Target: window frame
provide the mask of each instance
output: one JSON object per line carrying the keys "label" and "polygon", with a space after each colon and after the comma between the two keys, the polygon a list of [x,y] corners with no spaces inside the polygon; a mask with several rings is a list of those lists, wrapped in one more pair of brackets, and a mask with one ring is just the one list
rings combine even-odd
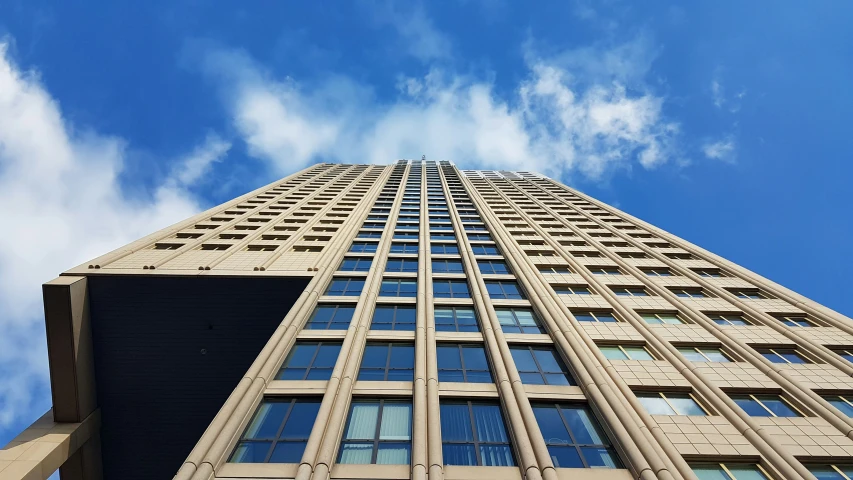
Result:
{"label": "window frame", "polygon": [[[270,460],[279,443],[291,444],[294,443],[302,443],[307,444],[309,438],[306,436],[297,438],[289,437],[282,439],[281,437],[293,411],[297,403],[302,400],[306,403],[316,403],[318,412],[319,410],[322,398],[310,396],[295,396],[279,397],[272,396],[268,397],[264,397],[261,402],[255,410],[250,421],[242,433],[237,443],[228,458],[227,463],[245,464],[271,463]],[[265,403],[289,403],[287,410],[278,428],[274,437],[252,438],[246,438],[246,435],[252,427],[261,408]],[[242,462],[234,460],[242,444],[247,443],[265,443],[270,442],[267,454],[262,462]],[[316,413],[313,421],[316,422]],[[310,429],[308,433],[310,436]]]}
{"label": "window frame", "polygon": [[[381,369],[384,373],[382,380],[368,379],[363,380],[359,379],[364,368],[364,355],[361,359],[356,377],[356,381],[401,381],[410,382],[414,381],[415,345],[406,342],[396,341],[382,341],[380,342],[367,342],[365,348],[372,346],[383,346],[387,348],[385,360],[385,366]],[[396,346],[411,347],[412,351],[412,367],[395,368],[391,366],[391,359],[393,355],[393,348]],[[412,375],[412,380],[388,380],[389,374],[392,370],[411,371]],[[371,371],[379,371],[380,369],[376,367],[365,367]]]}
{"label": "window frame", "polygon": [[[415,331],[417,322],[417,309],[416,305],[408,304],[397,304],[377,303],[375,306],[370,325],[368,330],[381,331]],[[373,328],[377,324],[375,321],[377,311],[381,309],[384,310],[393,310],[391,323],[383,322],[378,323],[378,325],[389,325],[392,327],[388,329]],[[397,320],[400,310],[413,311],[414,313],[412,322],[400,322]],[[396,328],[397,325],[402,325],[411,326],[411,329],[405,328]]]}
{"label": "window frame", "polygon": [[[505,413],[500,403],[495,401],[491,401],[455,399],[449,399],[446,401],[440,401],[439,405],[463,405],[467,406],[469,417],[469,422],[467,426],[471,435],[471,441],[449,440],[445,440],[444,434],[442,434],[442,451],[446,444],[455,445],[472,445],[475,455],[476,461],[476,465],[462,465],[465,466],[492,466],[494,465],[484,463],[481,453],[481,445],[507,446],[512,464],[507,466],[517,467],[516,453],[512,439],[511,431],[507,427]],[[477,420],[474,414],[474,405],[483,405],[497,408],[500,413],[503,429],[503,436],[506,437],[507,442],[492,442],[480,441],[480,433],[477,427]],[[446,465],[456,465],[446,463]]]}
{"label": "window frame", "polygon": [[[439,352],[439,348],[451,348],[455,346],[456,354],[458,354],[461,367],[458,369],[442,368],[437,362],[438,382],[459,383],[494,383],[494,376],[491,370],[491,365],[489,361],[488,354],[483,344],[475,343],[454,343],[442,342],[437,344],[436,349],[437,356],[440,357]],[[486,362],[486,370],[466,368],[465,361],[465,357],[463,351],[464,348],[476,348],[481,351]],[[461,382],[441,379],[442,371],[451,372],[462,372],[462,380]],[[468,371],[472,373],[485,371],[490,379],[482,381],[468,381]]]}
{"label": "window frame", "polygon": [[[524,300],[527,298],[523,289],[519,283],[515,280],[486,280],[484,283],[486,287],[486,292],[491,299],[504,300]],[[489,285],[497,285],[501,291],[502,297],[494,297],[489,290]],[[508,293],[504,285],[515,285],[517,293]]]}
{"label": "window frame", "polygon": [[[364,288],[365,282],[365,277],[333,277],[324,294],[328,296],[360,296]],[[356,295],[351,295],[349,288],[353,282],[361,282],[361,287]],[[336,282],[346,282],[340,294],[330,293],[333,292],[332,288]]]}
{"label": "window frame", "polygon": [[[676,346],[676,348],[683,356],[685,352],[681,351],[683,350],[692,349],[697,354],[706,359],[701,362],[718,363],[738,362],[731,354],[730,354],[720,347],[714,346],[706,346],[706,347],[691,345]],[[727,359],[727,362],[721,362],[717,360],[712,360],[702,349],[716,349],[723,357]]]}
{"label": "window frame", "polygon": [[[417,297],[417,278],[382,278],[379,290],[376,297],[403,298],[413,298]],[[403,292],[403,284],[414,284],[414,292]],[[390,285],[396,282],[395,296],[387,293],[392,291],[385,288],[386,284]],[[405,296],[400,294],[405,293]]]}
{"label": "window frame", "polygon": [[[408,461],[404,464],[378,464],[377,460],[380,444],[385,443],[394,444],[407,443],[400,440],[382,440],[380,431],[381,429],[386,402],[394,404],[408,405],[413,416],[414,412],[412,400],[389,398],[370,399],[366,398],[357,398],[352,400],[345,425],[341,437],[337,459],[337,463],[343,465],[407,465],[411,464],[412,450],[413,424],[414,422],[411,415],[408,419],[408,423],[409,437],[407,441],[408,445]],[[353,414],[355,405],[359,403],[368,404],[372,404],[378,402],[375,431],[372,439],[347,439],[346,436]],[[344,444],[366,444],[372,442],[371,462],[366,464],[350,463],[343,462],[344,448]]]}
{"label": "window frame", "polygon": [[[548,438],[545,438],[546,449],[552,446],[559,447],[573,447],[575,448],[584,468],[607,468],[605,467],[591,467],[584,454],[583,448],[591,448],[602,449],[608,451],[615,465],[612,467],[618,469],[624,467],[614,446],[600,422],[588,404],[585,404],[551,401],[534,402],[530,405],[534,410],[534,417],[536,408],[551,408],[555,409],[562,422],[571,442],[572,443],[562,443],[560,442],[550,443]],[[563,409],[578,409],[583,410],[588,417],[595,423],[590,426],[595,434],[604,440],[610,442],[605,444],[588,444],[578,442],[575,431],[571,427],[571,423],[565,416]],[[576,468],[578,467],[560,466],[556,468]]]}
{"label": "window frame", "polygon": [[[510,346],[510,353],[517,370],[520,376],[524,373],[535,373],[539,374],[543,382],[541,383],[529,383],[524,381],[524,377],[521,377],[523,385],[545,385],[568,386],[577,386],[578,384],[576,380],[568,368],[562,357],[555,347],[547,345],[516,344]],[[520,370],[517,363],[512,355],[512,350],[525,350],[529,352],[537,369],[535,372],[531,370]],[[545,351],[552,353],[554,358],[561,370],[557,371],[544,370],[535,354],[535,350]],[[548,382],[548,375],[555,375],[559,373],[565,377],[567,384],[553,384]]]}
{"label": "window frame", "polygon": [[[704,416],[711,416],[714,414],[694,396],[693,392],[674,392],[642,390],[634,393],[640,403],[642,404],[641,396],[648,398],[661,398],[674,413],[672,414],[654,414],[655,415],[680,416],[701,416],[699,415],[691,415],[680,413],[680,412],[667,396],[668,395],[674,398],[677,396],[685,396],[689,398],[704,412]],[[651,415],[653,414],[647,409],[645,410]]]}
{"label": "window frame", "polygon": [[[795,413],[797,413],[796,417],[809,417],[803,411],[788,400],[783,395],[777,394],[754,394],[746,393],[744,394],[733,394],[729,396],[736,403],[736,399],[740,398],[747,397],[761,407],[765,411],[770,414],[762,417],[787,418],[793,418],[789,416],[781,417],[777,415],[760,400],[758,396],[766,397],[769,396],[773,396],[777,398]],[[752,416],[747,412],[746,412],[748,416]],[[743,409],[739,404],[739,408]]]}
{"label": "window frame", "polygon": [[[622,360],[641,361],[660,360],[651,350],[647,345],[607,343],[597,345],[603,354],[602,348],[618,348],[626,358],[622,359]],[[646,354],[651,358],[634,359],[625,347],[641,349],[646,352]],[[610,360],[619,360],[621,359],[613,359],[606,357]]]}
{"label": "window frame", "polygon": [[[302,328],[304,330],[332,330],[331,325],[335,323],[345,323],[343,322],[336,322],[335,319],[338,314],[338,310],[341,308],[351,308],[354,315],[355,304],[351,304],[343,303],[345,304],[333,303],[318,303],[315,307],[311,315]],[[312,322],[320,309],[328,308],[335,307],[331,317],[324,328],[306,328],[313,323],[320,324],[322,322]],[[347,322],[347,327],[342,329],[333,329],[336,330],[346,330],[351,323],[353,314],[351,314]]]}

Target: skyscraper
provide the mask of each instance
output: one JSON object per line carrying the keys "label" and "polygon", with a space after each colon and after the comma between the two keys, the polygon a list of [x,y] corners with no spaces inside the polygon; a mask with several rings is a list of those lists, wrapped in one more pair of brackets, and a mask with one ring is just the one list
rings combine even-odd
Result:
{"label": "skyscraper", "polygon": [[448,161],[399,161],[393,166],[318,164],[72,269],[43,286],[54,408],[0,454],[0,478],[44,478],[62,463],[62,479],[160,479],[194,480],[263,478],[334,479],[785,479],[850,479],[853,471],[853,328],[850,319],[671,234],[534,172],[462,171]]}

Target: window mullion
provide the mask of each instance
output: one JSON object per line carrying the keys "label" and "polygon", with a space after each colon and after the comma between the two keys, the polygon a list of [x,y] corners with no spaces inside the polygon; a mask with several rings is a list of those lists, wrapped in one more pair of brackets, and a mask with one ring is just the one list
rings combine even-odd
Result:
{"label": "window mullion", "polygon": [[296,398],[292,398],[288,410],[283,419],[281,424],[278,429],[266,457],[265,458],[264,463],[269,463],[269,462],[276,447],[279,439],[287,422],[296,402]]}

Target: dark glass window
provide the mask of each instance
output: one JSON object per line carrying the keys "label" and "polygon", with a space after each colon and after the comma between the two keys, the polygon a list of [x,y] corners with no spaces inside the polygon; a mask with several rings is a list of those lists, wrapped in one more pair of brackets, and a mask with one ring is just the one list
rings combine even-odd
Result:
{"label": "dark glass window", "polygon": [[523,384],[572,385],[576,384],[554,349],[546,347],[515,346],[510,348],[511,354]]}
{"label": "dark glass window", "polygon": [[467,233],[469,240],[474,241],[492,241],[492,237],[488,234],[478,233]]}
{"label": "dark glass window", "polygon": [[363,278],[335,278],[331,283],[325,295],[336,296],[359,296],[362,290],[365,282]]}
{"label": "dark glass window", "polygon": [[843,413],[849,417],[853,417],[853,396],[849,395],[838,395],[835,394],[831,395],[824,395],[823,398],[829,403]]}
{"label": "dark glass window", "polygon": [[793,348],[759,348],[757,350],[760,354],[773,363],[788,364],[800,364],[813,363],[813,362],[800,354]]}
{"label": "dark glass window", "polygon": [[525,298],[520,288],[516,282],[512,281],[487,281],[485,283],[487,291],[490,297],[494,299],[523,299]]}
{"label": "dark glass window", "polygon": [[505,262],[497,260],[478,260],[477,263],[481,273],[486,274],[510,274],[511,272],[508,266]]}
{"label": "dark glass window", "polygon": [[731,395],[732,400],[750,416],[763,417],[797,417],[804,416],[794,408],[779,395]]}
{"label": "dark glass window", "polygon": [[487,358],[483,347],[479,345],[457,345],[439,344],[437,348],[438,378],[440,382],[492,383],[492,379]]}
{"label": "dark glass window", "polygon": [[350,248],[349,252],[360,253],[375,253],[377,249],[378,243],[372,242],[353,242]]}
{"label": "dark glass window", "polygon": [[414,369],[414,345],[399,343],[367,343],[358,376],[358,380],[379,381],[413,381]]}
{"label": "dark glass window", "polygon": [[385,272],[418,272],[418,260],[415,258],[392,258],[387,261]]}
{"label": "dark glass window", "polygon": [[319,330],[344,330],[349,327],[355,308],[351,305],[319,304],[311,316],[304,328],[310,330],[314,329]]}
{"label": "dark glass window", "polygon": [[553,287],[557,294],[566,295],[587,295],[591,294],[589,287],[584,285],[558,285]]}
{"label": "dark glass window", "polygon": [[[771,480],[757,465],[751,464],[746,464],[728,463],[726,464],[718,463],[712,464],[695,464],[691,465],[694,474],[701,480]],[[819,480],[826,480],[836,478],[841,479],[844,477],[821,477],[816,475]]]}
{"label": "dark glass window", "polygon": [[377,305],[370,328],[373,330],[385,330],[414,331],[416,324],[416,308],[412,306]]}
{"label": "dark glass window", "polygon": [[470,294],[467,283],[462,280],[455,280],[433,279],[433,290],[435,298],[470,298]]}
{"label": "dark glass window", "polygon": [[340,271],[368,271],[372,264],[372,258],[360,258],[352,257],[350,258],[345,258],[342,262],[338,269]]}
{"label": "dark glass window", "polygon": [[398,232],[393,234],[393,239],[398,240],[416,240],[419,238],[419,234],[410,232]]}
{"label": "dark glass window", "polygon": [[308,398],[265,398],[258,409],[229,460],[235,463],[299,463],[318,412],[322,399]]}
{"label": "dark glass window", "polygon": [[341,347],[341,343],[315,342],[297,342],[293,347],[285,360],[282,368],[275,379],[282,380],[326,380],[330,378]]}
{"label": "dark glass window", "polygon": [[472,250],[474,254],[479,255],[498,255],[499,253],[498,249],[494,246],[490,245],[472,245]]}
{"label": "dark glass window", "polygon": [[479,328],[475,313],[473,309],[465,307],[436,307],[434,311],[435,325],[436,332],[437,331],[478,332]]}
{"label": "dark glass window", "polygon": [[363,239],[376,239],[381,238],[382,234],[382,232],[359,232],[359,233],[356,238]]}
{"label": "dark glass window", "polygon": [[440,415],[443,450],[443,460],[446,465],[496,466],[514,466],[515,462],[499,405],[491,403],[442,401],[440,405]]}
{"label": "dark glass window", "polygon": [[418,254],[418,243],[392,243],[390,251],[392,253],[397,253]]}
{"label": "dark glass window", "polygon": [[533,311],[529,309],[517,308],[509,309],[495,309],[499,322],[504,333],[531,333],[533,334],[546,333]]}
{"label": "dark glass window", "polygon": [[532,404],[533,411],[555,466],[559,468],[621,468],[621,463],[606,436],[589,408],[584,405],[558,404]]}
{"label": "dark glass window", "polygon": [[406,297],[415,297],[417,294],[417,280],[391,279],[387,279],[382,281],[379,293],[379,296]]}
{"label": "dark glass window", "polygon": [[353,400],[349,416],[342,440],[338,463],[343,464],[382,464],[405,465],[410,464],[412,406],[410,402],[393,400]]}
{"label": "dark glass window", "polygon": [[431,246],[431,254],[458,254],[459,252],[458,248],[456,244],[434,243]]}
{"label": "dark glass window", "polygon": [[462,262],[460,260],[450,259],[432,259],[432,269],[434,273],[464,273]]}

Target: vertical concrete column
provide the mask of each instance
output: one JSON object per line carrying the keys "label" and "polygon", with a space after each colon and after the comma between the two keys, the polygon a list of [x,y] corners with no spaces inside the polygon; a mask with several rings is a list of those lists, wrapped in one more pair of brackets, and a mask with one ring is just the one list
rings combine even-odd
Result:
{"label": "vertical concrete column", "polygon": [[89,313],[87,277],[62,276],[46,283],[42,286],[48,347],[48,358],[50,366],[54,418],[55,422],[81,422],[97,408],[93,346]]}
{"label": "vertical concrete column", "polygon": [[[630,467],[639,478],[680,478],[679,473],[686,478],[696,478],[685,464],[682,469],[676,469],[652,437],[648,436],[644,424],[635,418],[638,410],[624,407],[625,400],[614,393],[605,376],[599,371],[604,368],[594,362],[594,356],[587,350],[590,346],[577,342],[584,332],[576,326],[562,319],[571,318],[570,313],[558,299],[549,297],[542,287],[545,283],[527,264],[528,260],[515,246],[490,208],[483,208],[484,218],[492,227],[496,239],[507,254],[507,260],[517,273],[517,277],[530,296],[530,300],[548,326],[552,337],[561,348],[563,355],[579,377],[580,382],[591,402],[591,406],[599,412],[617,439],[617,446],[625,455]],[[471,194],[477,196],[481,205],[488,205],[474,186],[466,184]],[[519,213],[512,200],[491,185],[492,189]],[[564,312],[556,310],[558,304]]]}
{"label": "vertical concrete column", "polygon": [[[437,360],[437,348],[434,309],[434,293],[432,279],[428,194],[427,179],[427,162],[424,166],[424,181],[422,185],[421,220],[421,231],[420,240],[422,244],[419,251],[423,251],[423,263],[418,266],[424,273],[425,308],[424,313],[426,327],[427,397],[427,406],[428,436],[427,440],[429,465],[428,472],[429,480],[440,480],[444,479],[443,462],[443,452],[440,423],[440,405]],[[438,176],[438,166],[433,162]]]}
{"label": "vertical concrete column", "polygon": [[[322,256],[317,266],[317,272],[257,357],[208,427],[175,476],[175,480],[206,480],[213,475],[213,466],[222,461],[227,452],[227,448],[240,433],[238,429],[244,418],[252,413],[262,397],[267,380],[263,372],[273,372],[280,364],[293,342],[297,333],[316,305],[317,300],[327,287],[337,266],[345,254],[348,246],[369,209],[362,209],[353,212],[354,221],[344,225],[341,231],[327,247],[327,254]],[[390,173],[390,167],[386,167],[380,177],[364,197],[362,205],[372,204]]]}
{"label": "vertical concrete column", "polygon": [[[388,256],[393,235],[393,229],[397,219],[403,195],[399,194],[404,190],[410,166],[406,166],[401,179],[396,198],[383,235],[379,243],[374,261],[366,277],[365,284],[354,313],[352,323],[347,333],[321,405],[315,425],[326,425],[321,439],[316,440],[313,430],[303,457],[302,464],[314,463],[312,480],[328,480],[341,435],[352,398],[352,391],[366,343],[366,339]],[[305,478],[297,475],[297,479]]]}
{"label": "vertical concrete column", "polygon": [[[524,477],[531,480],[537,480],[543,477],[547,480],[556,479],[555,471],[537,423],[511,356],[509,348],[501,329],[493,306],[487,292],[485,283],[474,258],[472,250],[449,188],[444,169],[440,165],[439,169],[451,219],[457,234],[460,254],[470,282],[471,292],[477,312],[483,323],[483,333],[486,345],[486,350],[493,367],[499,392],[513,436],[521,470]],[[453,170],[462,185],[462,178],[454,166]]]}
{"label": "vertical concrete column", "polygon": [[[576,270],[591,285],[596,285],[598,290],[627,322],[631,323],[640,334],[680,371],[696,390],[701,393],[716,410],[733,424],[755,447],[766,459],[770,465],[787,478],[810,478],[807,469],[789,454],[750,417],[743,412],[722,390],[707,379],[667,341],[661,339],[640,317],[634,310],[623,305],[619,299],[609,288],[602,284],[581,265],[577,264],[571,256],[562,251],[558,243],[543,233],[543,238],[546,238],[560,255],[574,266]],[[713,332],[717,330],[716,326],[710,328],[706,323],[712,323],[688,306],[672,293],[655,285],[641,272],[610,251],[594,238],[573,226],[539,200],[514,186],[536,204],[558,218],[560,222],[625,270],[629,272],[650,290],[665,298],[673,305],[697,323],[704,326]]]}

